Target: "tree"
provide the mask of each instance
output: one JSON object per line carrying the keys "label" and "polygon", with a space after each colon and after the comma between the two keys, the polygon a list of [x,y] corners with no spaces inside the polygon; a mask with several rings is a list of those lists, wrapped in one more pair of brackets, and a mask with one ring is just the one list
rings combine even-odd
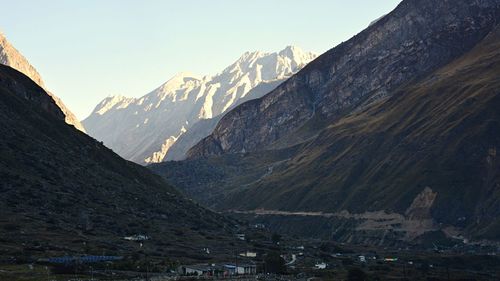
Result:
{"label": "tree", "polygon": [[264,265],[266,273],[285,273],[286,271],[285,261],[280,255],[278,252],[269,252],[266,256],[264,260]]}
{"label": "tree", "polygon": [[359,268],[350,268],[348,272],[348,276],[347,280],[350,281],[363,281],[367,280],[367,275],[364,271]]}
{"label": "tree", "polygon": [[281,241],[282,236],[281,235],[277,233],[273,233],[271,238],[273,243],[276,244]]}

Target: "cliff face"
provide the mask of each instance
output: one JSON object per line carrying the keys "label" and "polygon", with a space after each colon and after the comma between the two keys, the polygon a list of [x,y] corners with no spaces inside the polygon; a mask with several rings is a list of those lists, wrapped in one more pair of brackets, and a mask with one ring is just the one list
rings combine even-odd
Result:
{"label": "cliff face", "polygon": [[[169,161],[173,160],[175,161],[184,160],[189,149],[206,137],[210,135],[224,114],[222,114],[210,119],[202,119],[192,125],[185,133],[180,136],[170,148],[164,160]],[[242,102],[261,97],[270,92],[283,82],[284,82],[284,79],[279,79],[269,82],[263,82],[259,84],[254,88],[248,92],[246,96],[240,99],[237,104],[244,103]],[[230,110],[237,106],[232,106],[228,109]]]}
{"label": "cliff face", "polygon": [[[430,74],[395,90],[388,96],[332,122],[311,139],[292,147],[244,153],[230,153],[153,166],[152,169],[201,202],[219,210],[233,210],[262,216],[301,213],[330,213],[335,222],[331,228],[323,229],[327,235],[332,235],[331,230],[339,231],[331,237],[348,241],[353,233],[372,238],[387,240],[386,231],[405,235],[394,238],[412,240],[426,232],[442,231],[456,237],[462,235],[469,238],[499,240],[500,234],[500,168],[497,150],[500,144],[500,29],[498,25],[470,51]],[[362,219],[355,224],[344,225],[343,211],[352,214],[391,214]],[[292,231],[298,227],[285,222],[278,224]]]}
{"label": "cliff face", "polygon": [[[27,76],[42,88],[46,89],[44,82],[39,73],[17,49],[16,50],[1,32],[0,34],[0,63],[11,67],[19,71]],[[52,92],[46,91],[54,100],[57,105],[65,115],[65,121],[69,124],[73,125],[81,131],[85,132],[83,127],[76,117],[66,106],[59,97],[55,96]]]}
{"label": "cliff face", "polygon": [[[61,109],[57,105],[53,99],[49,96],[46,93],[43,89],[32,81],[27,77],[18,71],[7,66],[0,64],[0,86],[7,91],[18,94],[21,97],[28,103],[33,103],[38,105],[38,106],[57,119],[64,120],[65,116]],[[29,115],[29,112],[25,113]]]}
{"label": "cliff face", "polygon": [[219,123],[212,134],[200,142],[187,153],[189,158],[235,152],[262,150],[280,139],[287,138],[314,116],[318,116],[322,119],[335,120],[350,112],[361,109],[367,105],[388,95],[396,88],[433,71],[469,50],[483,38],[492,28],[499,18],[499,0],[475,1],[454,1],[408,0],[402,2],[396,9],[348,41],[323,54],[272,92],[260,99],[245,103],[226,114]]}

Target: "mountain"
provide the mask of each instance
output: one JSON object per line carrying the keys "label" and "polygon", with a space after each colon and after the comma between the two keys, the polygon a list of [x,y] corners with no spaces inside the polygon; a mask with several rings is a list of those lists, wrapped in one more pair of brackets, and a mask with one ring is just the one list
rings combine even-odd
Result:
{"label": "mountain", "polygon": [[[201,119],[195,123],[173,143],[163,161],[175,161],[184,160],[189,149],[195,145],[204,138],[211,134],[224,114],[220,114],[212,118],[206,119]],[[287,79],[277,79],[269,82],[262,82],[250,90],[245,96],[241,98],[227,109],[226,112],[232,109],[238,105],[249,100],[261,97],[273,90],[280,84]]]}
{"label": "mountain", "polygon": [[[500,79],[500,28],[496,25],[500,16],[500,1],[421,1],[405,0],[392,12],[350,40],[321,56],[263,98],[244,103],[226,114],[219,122],[214,132],[189,151],[190,157],[184,161],[154,165],[150,168],[200,202],[217,209],[245,215],[257,222],[263,222],[278,230],[347,242],[382,244],[403,241],[415,243],[433,235],[442,235],[451,239],[499,241],[500,233],[500,168],[496,151],[500,144]],[[373,49],[379,44],[385,46],[389,55],[381,59]],[[397,51],[387,47],[400,45]]]}
{"label": "mountain", "polygon": [[469,50],[487,34],[498,19],[498,0],[478,1],[453,1],[407,0],[399,4],[397,8],[352,38],[320,56],[269,94],[259,99],[242,104],[224,116],[220,121],[212,134],[203,140],[188,153],[189,157],[248,151],[261,150],[278,143],[282,146],[292,145],[305,138],[314,136],[317,131],[307,132],[311,135],[302,135],[301,128],[309,126],[312,120],[335,120],[353,111],[364,107],[389,95],[397,88],[415,79],[423,77]]}
{"label": "mountain", "polygon": [[[199,206],[186,198],[160,178],[141,166],[124,160],[100,143],[64,122],[65,116],[50,96],[37,84],[21,73],[7,66],[0,65],[0,155],[0,230],[0,260],[3,264],[20,263],[31,263],[38,259],[70,255],[116,255],[129,257],[138,254],[145,254],[152,259],[206,260],[229,257],[233,251],[246,248],[246,243],[235,238],[236,222]],[[123,237],[140,234],[150,237],[140,250],[137,243],[126,241]],[[210,256],[201,250],[210,247]]]}
{"label": "mountain", "polygon": [[[204,124],[212,118],[218,118],[238,104],[249,99],[261,97],[286,78],[299,70],[316,56],[312,53],[304,52],[299,48],[290,46],[277,53],[247,52],[241,56],[238,60],[216,75],[201,77],[188,73],[180,73],[150,93],[140,98],[129,98],[118,96],[109,97],[102,101],[83,122],[90,135],[103,142],[123,157],[140,164],[160,162],[166,159],[184,159],[184,153],[194,144],[210,133],[207,129],[212,129],[194,125],[202,119]],[[169,156],[171,148],[186,132],[190,134],[183,138],[183,144],[179,145],[180,151],[174,151],[175,155]],[[191,128],[199,128],[203,131],[190,132]],[[256,87],[262,84],[267,86]]]}
{"label": "mountain", "polygon": [[[18,50],[14,48],[10,42],[6,39],[5,35],[0,32],[0,64],[6,65],[11,67],[25,74],[35,82],[41,87],[45,89],[44,83],[40,75],[37,71]],[[65,115],[65,119],[67,123],[73,125],[81,131],[85,132],[85,130],[74,114],[67,108],[60,98],[59,98],[50,92],[48,90],[47,92],[55,101]]]}

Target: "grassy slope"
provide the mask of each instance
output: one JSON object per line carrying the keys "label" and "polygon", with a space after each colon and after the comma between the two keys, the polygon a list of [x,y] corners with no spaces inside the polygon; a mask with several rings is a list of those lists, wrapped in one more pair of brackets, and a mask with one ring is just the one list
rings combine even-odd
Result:
{"label": "grassy slope", "polygon": [[[123,241],[122,236],[144,233],[153,237],[145,245],[143,250],[153,256],[186,259],[206,258],[201,254],[201,247],[212,247],[212,257],[222,257],[243,245],[233,238],[234,222],[199,206],[182,196],[162,179],[143,167],[124,160],[98,142],[64,123],[58,111],[48,114],[37,101],[45,98],[45,92],[17,71],[0,65],[0,164],[0,263],[22,258],[30,260],[38,258],[69,254],[110,254],[127,255],[138,251],[137,243]],[[34,98],[30,101],[23,97],[24,91]]]}
{"label": "grassy slope", "polygon": [[[500,217],[500,168],[495,151],[500,143],[500,75],[500,36],[498,32],[491,35],[473,51],[420,82],[406,87],[387,100],[370,107],[364,111],[347,117],[332,125],[326,130],[291,161],[292,166],[282,173],[274,175],[251,192],[263,194],[246,206],[289,209],[328,210],[348,209],[354,211],[385,209],[403,212],[422,189],[428,186],[439,193],[433,209],[433,214],[440,222],[457,223],[458,218],[465,217],[468,224],[488,225]],[[490,234],[498,239],[498,229]]]}
{"label": "grassy slope", "polygon": [[[246,209],[265,208],[269,209],[337,211],[345,209],[355,212],[383,209],[403,213],[408,208],[415,196],[427,186],[438,193],[432,212],[434,218],[441,222],[468,227],[479,237],[498,239],[500,235],[500,167],[496,152],[500,144],[500,65],[500,36],[497,29],[471,52],[424,79],[406,86],[389,98],[367,107],[362,111],[348,116],[334,123],[311,141],[306,142],[292,159],[275,167],[272,174],[248,186],[237,173],[228,180],[218,182],[226,191],[226,197],[215,204],[224,209]],[[228,155],[203,161],[215,164],[219,160],[219,169],[230,172],[233,165],[228,159],[232,156]],[[268,161],[257,161],[254,165],[262,170],[271,165]]]}

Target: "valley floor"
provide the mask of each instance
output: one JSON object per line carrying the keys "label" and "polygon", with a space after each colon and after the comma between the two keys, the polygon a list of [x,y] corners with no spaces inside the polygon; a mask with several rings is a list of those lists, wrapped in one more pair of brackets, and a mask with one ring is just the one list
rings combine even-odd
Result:
{"label": "valley floor", "polygon": [[[284,270],[281,274],[268,273],[265,266],[269,264],[263,256],[259,254],[256,258],[252,258],[257,266],[258,275],[216,277],[204,276],[183,276],[167,266],[157,266],[159,261],[148,261],[147,268],[143,259],[132,261],[141,271],[117,269],[125,262],[115,262],[104,265],[80,265],[77,269],[69,268],[64,272],[52,265],[44,264],[6,264],[0,265],[0,280],[18,281],[25,280],[116,280],[149,280],[153,281],[172,280],[237,280],[241,281],[254,280],[299,280],[303,281],[320,280],[500,280],[500,253],[477,250],[470,250],[460,253],[440,249],[420,251],[407,248],[393,249],[370,246],[341,244],[313,239],[305,240],[277,236],[273,238],[276,251],[280,253],[283,259]],[[240,257],[238,262],[242,263],[248,259]],[[352,279],[360,276],[365,279]]]}

